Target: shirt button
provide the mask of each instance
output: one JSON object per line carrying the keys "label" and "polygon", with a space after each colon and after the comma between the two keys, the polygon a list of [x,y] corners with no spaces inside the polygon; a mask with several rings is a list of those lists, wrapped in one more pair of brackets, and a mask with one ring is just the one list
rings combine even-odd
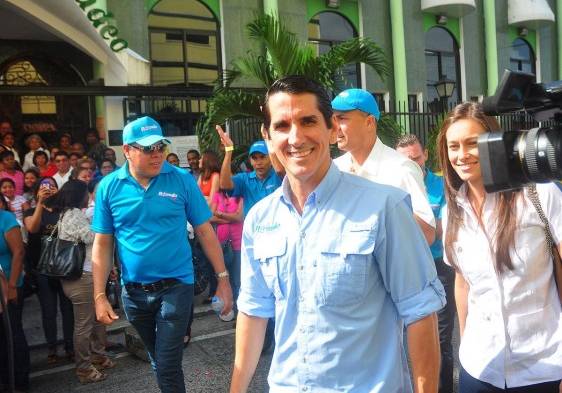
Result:
{"label": "shirt button", "polygon": [[304,239],[306,236],[304,231],[301,231],[300,233],[300,237]]}
{"label": "shirt button", "polygon": [[308,387],[304,386],[304,388],[303,386],[301,390],[304,392],[306,392],[308,389]]}
{"label": "shirt button", "polygon": [[299,296],[299,302],[303,302],[304,300],[303,296]]}
{"label": "shirt button", "polygon": [[299,271],[300,269],[302,271],[304,268],[303,264],[302,266],[301,264],[299,267]]}

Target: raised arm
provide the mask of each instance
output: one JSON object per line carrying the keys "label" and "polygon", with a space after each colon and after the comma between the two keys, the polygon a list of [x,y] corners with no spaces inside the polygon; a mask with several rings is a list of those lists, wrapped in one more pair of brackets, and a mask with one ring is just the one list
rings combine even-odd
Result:
{"label": "raised arm", "polygon": [[219,185],[221,189],[226,190],[231,190],[234,188],[234,184],[232,178],[231,164],[232,160],[232,154],[234,145],[229,135],[225,133],[220,125],[216,125],[216,129],[219,136],[222,144],[225,148],[225,153],[221,169],[219,180]]}

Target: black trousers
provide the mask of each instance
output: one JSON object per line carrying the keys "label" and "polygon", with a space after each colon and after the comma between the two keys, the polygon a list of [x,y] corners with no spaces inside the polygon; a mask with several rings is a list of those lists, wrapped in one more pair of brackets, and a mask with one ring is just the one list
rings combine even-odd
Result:
{"label": "black trousers", "polygon": [[452,339],[456,310],[454,292],[455,270],[444,263],[442,258],[434,259],[439,280],[443,284],[446,294],[446,299],[447,303],[445,307],[438,312],[438,324],[440,341],[441,355],[441,362],[439,388],[439,393],[449,393],[453,392],[453,371],[454,361]]}
{"label": "black trousers", "polygon": [[[10,302],[7,307],[9,316],[14,353],[14,360],[15,388],[18,390],[27,390],[29,386],[30,361],[28,345],[24,332],[22,324],[23,298],[21,287],[18,290],[18,298],[16,302]],[[2,313],[0,313],[0,380],[2,384],[9,385],[9,363],[13,359],[8,359],[8,342],[7,331],[4,326]]]}

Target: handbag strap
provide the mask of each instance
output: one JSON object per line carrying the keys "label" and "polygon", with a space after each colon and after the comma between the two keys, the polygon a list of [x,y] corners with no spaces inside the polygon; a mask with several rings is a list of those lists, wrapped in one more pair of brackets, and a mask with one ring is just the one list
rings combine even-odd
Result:
{"label": "handbag strap", "polygon": [[528,187],[528,192],[529,198],[533,204],[538,214],[540,219],[544,225],[544,229],[546,237],[547,244],[551,254],[553,261],[555,261],[553,252],[554,252],[553,246],[555,245],[550,226],[549,222],[543,210],[539,200],[537,191],[536,190],[536,186],[533,184]]}
{"label": "handbag strap", "polygon": [[58,228],[60,223],[61,222],[65,212],[64,210],[60,215],[58,220],[48,237],[50,241],[53,237]]}

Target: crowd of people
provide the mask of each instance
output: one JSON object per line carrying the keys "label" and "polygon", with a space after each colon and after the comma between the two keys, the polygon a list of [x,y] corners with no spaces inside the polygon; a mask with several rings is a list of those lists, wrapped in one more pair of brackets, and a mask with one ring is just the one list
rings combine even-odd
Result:
{"label": "crowd of people", "polygon": [[[42,326],[47,346],[47,364],[54,364],[64,359],[76,361],[76,373],[81,382],[94,382],[105,378],[101,370],[113,367],[113,363],[105,354],[105,327],[96,321],[94,312],[91,253],[94,234],[90,229],[95,189],[100,180],[116,168],[116,153],[99,141],[97,130],[87,131],[85,145],[79,142],[73,142],[69,134],[63,134],[56,145],[48,147],[39,134],[32,134],[25,138],[25,149],[20,150],[16,145],[13,130],[3,122],[0,149],[0,208],[2,212],[2,231],[1,264],[6,277],[19,277],[8,282],[8,306],[14,349],[15,388],[19,391],[27,391],[29,386],[29,351],[23,328],[22,317],[24,298],[37,295],[40,305]],[[87,250],[82,278],[74,281],[55,279],[41,274],[37,269],[42,250],[42,237],[55,234],[62,239],[84,242]],[[2,324],[0,335],[1,342],[0,373],[2,387],[8,384],[7,349],[6,342],[7,332]],[[63,356],[58,351],[57,315],[59,311],[62,317],[63,343]]]}
{"label": "crowd of people", "polygon": [[[97,146],[95,159],[78,158],[70,175],[72,140],[61,141],[56,152],[41,149],[41,141],[33,140],[33,165],[24,173],[20,168],[9,137],[1,139],[8,146],[0,155],[2,204],[16,215],[0,212],[2,266],[9,280],[8,298],[19,299],[21,272],[36,260],[41,234],[49,234],[57,225],[60,238],[86,243],[86,265],[80,280],[61,282],[38,276],[45,334],[53,361],[57,359],[53,322],[58,302],[62,313],[66,355],[75,357],[80,382],[98,382],[115,363],[105,355],[105,326],[119,319],[106,295],[106,281],[114,275],[114,248],[119,259],[124,313],[145,344],[161,392],[186,392],[181,352],[190,341],[196,273],[191,255],[204,258],[208,263],[209,298],[221,298],[223,317],[233,309],[237,315],[235,356],[230,393],[246,393],[262,352],[274,349],[268,380],[271,392],[454,392],[452,331],[457,317],[461,334],[459,393],[518,392],[562,393],[562,290],[557,287],[553,267],[556,253],[562,253],[562,191],[553,182],[495,194],[485,192],[476,141],[481,134],[500,128],[494,118],[485,115],[479,103],[461,103],[445,117],[435,144],[442,175],[427,167],[428,150],[415,135],[403,135],[394,146],[386,146],[376,134],[381,112],[373,95],[362,89],[347,89],[331,100],[321,86],[306,77],[290,76],[274,82],[264,98],[262,137],[247,151],[251,171],[232,169],[233,140],[220,126],[216,127],[223,151],[222,164],[217,151],[187,152],[188,169],[180,168],[180,156],[166,153],[169,143],[157,122],[147,116],[128,123],[123,130],[123,150],[126,162],[120,169],[93,137],[88,146]],[[26,346],[21,332],[21,303],[11,302],[14,313],[14,345]],[[28,370],[29,359],[23,351],[16,357],[19,373]],[[57,172],[46,178],[39,171],[48,169],[51,156]],[[344,153],[333,161],[329,151],[333,143]],[[99,177],[106,177],[97,188],[88,187]]]}

